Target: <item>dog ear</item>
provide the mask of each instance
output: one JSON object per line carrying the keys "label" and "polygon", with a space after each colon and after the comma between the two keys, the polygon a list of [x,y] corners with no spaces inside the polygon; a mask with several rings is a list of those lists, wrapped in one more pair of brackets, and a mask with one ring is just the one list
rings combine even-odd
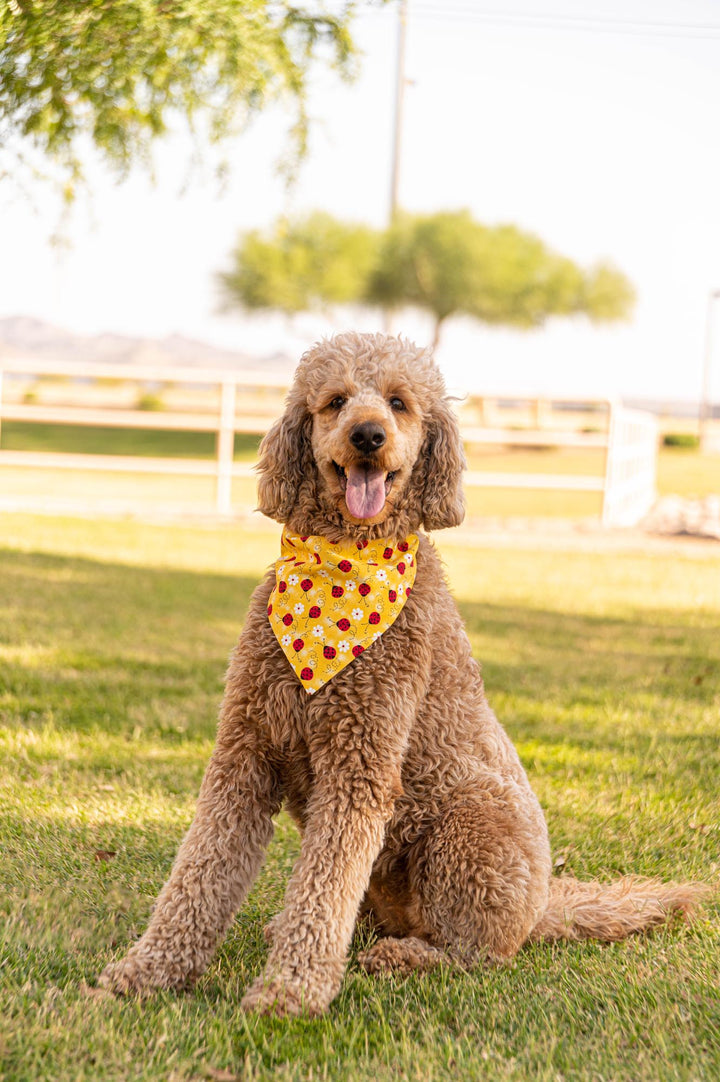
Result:
{"label": "dog ear", "polygon": [[260,444],[258,466],[258,509],[265,515],[283,523],[287,521],[295,506],[302,481],[309,477],[314,469],[311,445],[312,418],[303,399],[288,400],[285,412],[272,426]]}
{"label": "dog ear", "polygon": [[429,531],[456,526],[462,522],[465,512],[465,505],[462,487],[462,474],[466,464],[457,420],[446,399],[440,397],[432,408],[426,441],[422,452],[425,462],[425,472],[422,496],[422,512],[425,528]]}

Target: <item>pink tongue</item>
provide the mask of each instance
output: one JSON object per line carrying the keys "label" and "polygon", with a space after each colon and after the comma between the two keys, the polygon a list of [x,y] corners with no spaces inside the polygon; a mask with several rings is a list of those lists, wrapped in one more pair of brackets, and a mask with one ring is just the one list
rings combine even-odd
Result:
{"label": "pink tongue", "polygon": [[355,466],[348,466],[347,471],[347,485],[345,495],[346,504],[351,515],[357,519],[368,519],[377,515],[382,511],[385,501],[385,472],[378,469],[365,469]]}

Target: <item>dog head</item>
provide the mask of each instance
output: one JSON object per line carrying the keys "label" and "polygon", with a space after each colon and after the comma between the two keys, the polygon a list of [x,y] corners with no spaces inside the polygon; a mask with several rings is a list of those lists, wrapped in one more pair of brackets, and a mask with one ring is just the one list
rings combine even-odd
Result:
{"label": "dog head", "polygon": [[421,350],[405,339],[378,334],[345,333],[317,344],[301,358],[283,416],[274,424],[261,444],[259,466],[259,510],[301,534],[323,534],[333,541],[348,536],[356,538],[401,537],[423,526],[429,531],[460,524],[464,511],[461,483],[464,458],[456,419],[448,404],[444,383],[429,350]]}

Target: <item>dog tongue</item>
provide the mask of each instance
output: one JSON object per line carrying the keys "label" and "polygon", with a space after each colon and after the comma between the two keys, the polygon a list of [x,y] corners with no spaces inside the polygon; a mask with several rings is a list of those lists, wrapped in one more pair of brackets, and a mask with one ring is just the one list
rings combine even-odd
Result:
{"label": "dog tongue", "polygon": [[367,519],[372,518],[380,513],[385,503],[385,472],[379,469],[366,469],[356,466],[348,466],[347,471],[347,485],[345,495],[346,504],[351,515],[357,519]]}

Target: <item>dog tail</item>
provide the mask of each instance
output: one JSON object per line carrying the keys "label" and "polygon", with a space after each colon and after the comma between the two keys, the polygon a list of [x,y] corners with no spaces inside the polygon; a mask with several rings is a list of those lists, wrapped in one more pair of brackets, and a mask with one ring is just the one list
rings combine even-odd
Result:
{"label": "dog tail", "polygon": [[658,879],[627,876],[609,883],[581,882],[570,877],[552,878],[548,906],[529,937],[530,941],[545,941],[595,939],[607,942],[618,941],[634,933],[645,931],[669,921],[676,915],[686,920],[691,918],[700,902],[710,895],[711,887],[700,883],[664,882]]}

